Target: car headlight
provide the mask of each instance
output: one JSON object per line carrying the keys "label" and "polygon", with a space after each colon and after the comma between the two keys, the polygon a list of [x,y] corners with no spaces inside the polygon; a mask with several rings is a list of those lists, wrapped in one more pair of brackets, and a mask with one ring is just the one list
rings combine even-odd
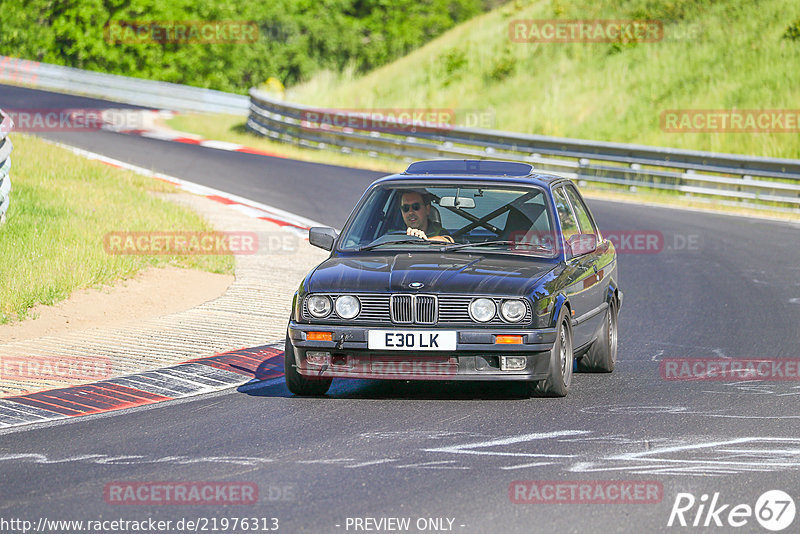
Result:
{"label": "car headlight", "polygon": [[327,296],[321,295],[313,295],[307,298],[307,305],[309,313],[316,318],[322,318],[327,316],[331,313],[332,307],[331,299]]}
{"label": "car headlight", "polygon": [[486,298],[479,298],[474,300],[470,303],[469,310],[471,317],[478,322],[487,322],[494,318],[496,311],[496,306],[493,300]]}
{"label": "car headlight", "polygon": [[360,313],[360,301],[354,296],[345,295],[337,298],[335,304],[335,309],[338,316],[344,319],[353,319]]}
{"label": "car headlight", "polygon": [[520,322],[524,317],[527,310],[525,303],[521,300],[505,300],[502,304],[501,309],[501,313],[504,319],[509,322]]}

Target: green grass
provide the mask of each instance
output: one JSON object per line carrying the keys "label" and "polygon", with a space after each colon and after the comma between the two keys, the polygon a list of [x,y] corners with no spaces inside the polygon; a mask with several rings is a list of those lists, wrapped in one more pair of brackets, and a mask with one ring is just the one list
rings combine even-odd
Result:
{"label": "green grass", "polygon": [[[800,158],[800,136],[796,133],[670,133],[662,131],[659,121],[662,111],[674,109],[799,109],[800,96],[800,4],[791,0],[765,0],[756,4],[734,0],[630,0],[619,2],[609,0],[543,1],[515,0],[489,13],[469,20],[407,56],[360,77],[349,70],[341,73],[322,72],[307,83],[288,89],[288,100],[319,106],[355,108],[417,107],[493,111],[496,129],[548,135],[787,158]],[[508,24],[514,19],[656,19],[664,22],[664,40],[653,43],[515,43],[508,38]]]}
{"label": "green grass", "polygon": [[171,185],[79,157],[31,136],[12,134],[13,146],[11,176],[13,189],[6,223],[0,227],[0,270],[3,274],[0,286],[0,324],[25,319],[31,308],[39,304],[51,305],[67,298],[74,290],[98,286],[129,277],[148,267],[169,265],[228,274],[233,273],[233,258],[229,256],[169,256],[109,255],[103,247],[103,237],[111,231],[207,231],[213,228],[194,212],[151,194],[175,192]]}

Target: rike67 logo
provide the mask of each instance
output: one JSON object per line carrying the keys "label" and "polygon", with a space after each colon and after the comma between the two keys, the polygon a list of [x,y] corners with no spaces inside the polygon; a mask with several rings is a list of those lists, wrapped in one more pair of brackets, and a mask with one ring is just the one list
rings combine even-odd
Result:
{"label": "rike67 logo", "polygon": [[678,493],[672,507],[667,526],[692,527],[718,527],[739,528],[747,526],[746,531],[754,531],[753,518],[765,529],[775,532],[782,531],[794,523],[796,508],[793,498],[782,490],[769,490],[758,497],[754,506],[744,503],[734,505],[721,502],[719,491],[710,496],[704,493],[698,500],[692,493]]}

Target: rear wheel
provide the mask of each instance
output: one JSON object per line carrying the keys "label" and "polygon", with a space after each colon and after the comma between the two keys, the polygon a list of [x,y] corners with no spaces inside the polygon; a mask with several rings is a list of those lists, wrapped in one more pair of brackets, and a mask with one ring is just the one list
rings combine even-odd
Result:
{"label": "rear wheel", "polygon": [[585,356],[578,361],[578,370],[585,372],[593,372],[608,373],[614,370],[617,357],[618,331],[618,311],[615,301],[612,300],[609,306],[606,319],[600,337],[594,342]]}
{"label": "rear wheel", "polygon": [[573,375],[573,363],[574,359],[570,316],[566,307],[562,307],[557,324],[556,335],[556,340],[550,352],[549,378],[531,383],[531,394],[535,396],[554,397],[563,397],[567,395]]}
{"label": "rear wheel", "polygon": [[310,378],[300,375],[296,368],[296,364],[295,353],[287,332],[285,344],[285,375],[287,387],[291,393],[300,396],[317,396],[324,395],[330,387],[333,379]]}

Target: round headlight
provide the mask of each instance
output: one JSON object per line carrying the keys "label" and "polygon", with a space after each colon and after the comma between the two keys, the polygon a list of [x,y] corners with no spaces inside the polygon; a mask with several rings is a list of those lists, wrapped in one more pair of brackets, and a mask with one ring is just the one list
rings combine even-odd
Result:
{"label": "round headlight", "polygon": [[317,318],[322,318],[327,316],[331,313],[332,307],[331,299],[327,296],[321,295],[313,295],[308,298],[307,303],[308,310],[311,315]]}
{"label": "round headlight", "polygon": [[469,307],[470,314],[473,319],[479,322],[487,322],[494,318],[496,311],[496,306],[493,300],[486,298],[479,298],[472,301]]}
{"label": "round headlight", "polygon": [[347,295],[345,296],[341,296],[336,299],[335,306],[336,313],[340,318],[347,319],[353,319],[360,313],[360,303],[357,297]]}
{"label": "round headlight", "polygon": [[513,322],[520,322],[524,317],[527,310],[523,301],[519,300],[506,300],[502,303],[501,310],[501,314],[506,321]]}

